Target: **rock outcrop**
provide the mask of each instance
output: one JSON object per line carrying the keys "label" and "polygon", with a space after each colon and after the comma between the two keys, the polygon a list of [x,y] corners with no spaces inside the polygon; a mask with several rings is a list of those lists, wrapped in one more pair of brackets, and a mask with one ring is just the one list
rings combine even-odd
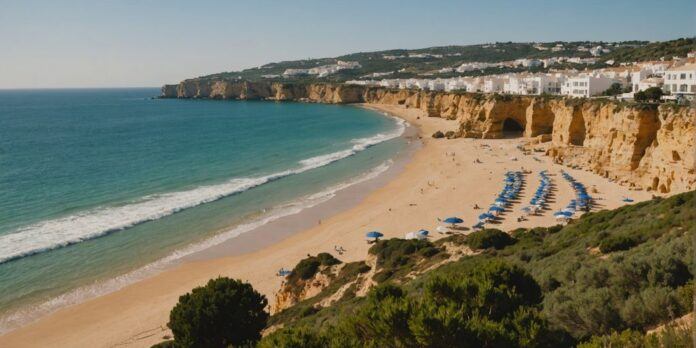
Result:
{"label": "rock outcrop", "polygon": [[435,92],[416,90],[397,90],[378,87],[320,83],[304,84],[192,79],[184,81],[177,85],[165,85],[162,89],[162,98],[252,99],[328,103],[367,103],[395,105],[421,109],[430,117],[441,117],[458,121],[460,126],[456,136],[478,138],[500,138],[512,135],[518,135],[551,141],[547,153],[558,163],[586,169],[628,185],[661,193],[678,192],[696,189],[696,114],[693,107],[666,105],[658,107],[650,105],[632,105],[606,100],[573,99],[539,96],[513,96],[489,94]]}
{"label": "rock outcrop", "polygon": [[305,299],[315,296],[330,285],[331,281],[340,270],[343,265],[337,265],[339,266],[324,267],[309,279],[302,279],[283,283],[280,290],[276,293],[273,307],[271,309],[271,313],[277,313],[300,302]]}

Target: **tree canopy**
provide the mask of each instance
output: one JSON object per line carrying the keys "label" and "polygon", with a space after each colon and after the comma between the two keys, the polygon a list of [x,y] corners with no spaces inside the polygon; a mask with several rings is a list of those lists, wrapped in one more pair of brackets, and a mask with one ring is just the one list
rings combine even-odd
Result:
{"label": "tree canopy", "polygon": [[223,348],[231,346],[241,346],[256,343],[261,337],[261,331],[266,325],[269,315],[265,310],[267,301],[265,297],[254,290],[250,284],[227,278],[220,277],[209,281],[205,286],[194,288],[191,292],[181,296],[177,305],[172,309],[168,325],[173,333],[176,346],[180,347]]}

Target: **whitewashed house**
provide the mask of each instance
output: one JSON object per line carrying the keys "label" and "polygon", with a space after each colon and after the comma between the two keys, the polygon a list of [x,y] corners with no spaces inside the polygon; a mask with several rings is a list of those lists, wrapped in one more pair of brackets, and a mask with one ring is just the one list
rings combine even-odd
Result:
{"label": "whitewashed house", "polygon": [[483,84],[483,92],[488,93],[495,93],[500,92],[503,90],[504,84],[507,79],[501,77],[491,76],[486,78],[485,77]]}
{"label": "whitewashed house", "polygon": [[637,90],[633,90],[634,93],[638,91],[643,91],[649,88],[655,87],[659,88],[663,86],[664,81],[662,78],[658,77],[648,77],[650,78],[641,79],[637,85]]}
{"label": "whitewashed house", "polygon": [[461,78],[453,78],[448,80],[445,87],[446,92],[447,91],[460,90],[469,91],[467,88],[467,82],[465,79]]}
{"label": "whitewashed house", "polygon": [[380,81],[379,80],[379,85],[383,87],[392,88],[398,88],[399,86],[399,79],[384,79]]}
{"label": "whitewashed house", "polygon": [[589,97],[597,95],[608,89],[615,80],[607,77],[589,76],[575,76],[567,79],[561,88],[561,94],[573,97]]}
{"label": "whitewashed house", "polygon": [[445,80],[441,79],[435,79],[433,80],[429,80],[427,84],[427,88],[430,90],[435,91],[444,91],[445,89],[446,84]]}
{"label": "whitewashed house", "polygon": [[689,100],[693,100],[696,93],[696,63],[692,63],[670,68],[665,72],[664,79],[664,90],[672,94],[674,97],[679,98],[683,97]]}

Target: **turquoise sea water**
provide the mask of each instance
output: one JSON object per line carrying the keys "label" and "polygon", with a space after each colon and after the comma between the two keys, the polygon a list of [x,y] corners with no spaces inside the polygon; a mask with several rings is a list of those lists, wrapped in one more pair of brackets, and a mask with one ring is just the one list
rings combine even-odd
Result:
{"label": "turquoise sea water", "polygon": [[0,91],[0,332],[29,318],[126,283],[185,255],[284,215],[291,214],[329,199],[335,190],[383,171],[391,158],[406,146],[401,137],[403,123],[367,110],[349,106],[274,102],[152,99],[158,89],[101,89],[79,90]]}

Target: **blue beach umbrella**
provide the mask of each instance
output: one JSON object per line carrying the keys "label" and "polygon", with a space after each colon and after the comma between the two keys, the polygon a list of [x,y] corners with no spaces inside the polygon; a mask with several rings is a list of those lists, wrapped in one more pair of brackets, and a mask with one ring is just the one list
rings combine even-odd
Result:
{"label": "blue beach umbrella", "polygon": [[489,211],[504,212],[505,210],[504,208],[497,206],[491,206],[489,209]]}
{"label": "blue beach umbrella", "polygon": [[377,231],[371,231],[366,234],[366,238],[371,239],[377,239],[384,236],[383,235],[383,234]]}
{"label": "blue beach umbrella", "polygon": [[424,236],[427,236],[429,233],[429,231],[422,229],[416,232],[416,234]]}
{"label": "blue beach umbrella", "polygon": [[478,218],[479,218],[479,220],[491,219],[495,218],[495,216],[489,213],[482,213],[484,214],[480,214]]}
{"label": "blue beach umbrella", "polygon": [[289,270],[281,269],[278,273],[279,276],[286,276],[291,274],[292,272]]}
{"label": "blue beach umbrella", "polygon": [[450,217],[443,220],[445,223],[454,224],[458,224],[463,222],[464,221],[460,218],[456,217]]}
{"label": "blue beach umbrella", "polygon": [[630,198],[625,198],[624,197],[623,202],[634,202],[634,200]]}

